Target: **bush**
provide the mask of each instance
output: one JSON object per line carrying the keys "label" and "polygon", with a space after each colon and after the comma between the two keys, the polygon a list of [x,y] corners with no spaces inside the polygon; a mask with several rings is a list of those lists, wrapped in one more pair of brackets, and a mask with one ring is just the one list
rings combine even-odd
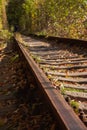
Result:
{"label": "bush", "polygon": [[8,41],[10,41],[8,40],[12,37],[12,33],[7,30],[1,30],[0,32],[0,36],[3,40]]}

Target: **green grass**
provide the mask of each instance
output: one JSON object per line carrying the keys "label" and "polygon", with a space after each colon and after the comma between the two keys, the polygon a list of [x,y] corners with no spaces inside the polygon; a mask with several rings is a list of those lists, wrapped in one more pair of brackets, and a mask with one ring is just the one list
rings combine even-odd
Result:
{"label": "green grass", "polygon": [[39,59],[41,58],[35,55],[31,55],[34,60],[38,63],[39,63],[43,60]]}
{"label": "green grass", "polygon": [[77,101],[71,100],[70,103],[71,108],[72,107],[76,114],[77,113],[78,115],[79,109],[79,103]]}
{"label": "green grass", "polygon": [[19,59],[19,55],[17,54],[11,58],[11,62],[14,62]]}
{"label": "green grass", "polygon": [[80,89],[70,88],[66,88],[64,87],[65,92],[66,91],[79,92],[87,92],[87,90]]}
{"label": "green grass", "polygon": [[0,33],[0,37],[4,39],[6,41],[7,41],[11,38],[13,34],[7,30],[1,30]]}

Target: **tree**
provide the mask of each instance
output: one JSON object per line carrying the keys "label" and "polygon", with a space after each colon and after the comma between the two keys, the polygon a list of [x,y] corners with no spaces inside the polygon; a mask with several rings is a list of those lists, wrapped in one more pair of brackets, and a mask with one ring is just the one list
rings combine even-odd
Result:
{"label": "tree", "polygon": [[0,21],[1,23],[0,24],[2,24],[4,29],[7,29],[8,26],[7,21],[6,9],[6,5],[7,1],[5,0],[0,0]]}
{"label": "tree", "polygon": [[13,26],[16,26],[20,29],[21,28],[20,23],[22,15],[23,17],[24,11],[22,5],[24,2],[24,0],[9,0],[7,8],[7,16],[10,29],[12,25]]}
{"label": "tree", "polygon": [[49,0],[13,0],[15,1],[9,0],[9,2],[7,10],[8,14],[8,18],[9,24],[14,26],[16,23],[19,27],[20,31],[25,31],[28,33],[33,33],[42,34],[59,36],[63,37],[80,38],[84,38],[84,33],[85,29],[84,25],[84,21],[86,21],[87,17],[87,0]]}

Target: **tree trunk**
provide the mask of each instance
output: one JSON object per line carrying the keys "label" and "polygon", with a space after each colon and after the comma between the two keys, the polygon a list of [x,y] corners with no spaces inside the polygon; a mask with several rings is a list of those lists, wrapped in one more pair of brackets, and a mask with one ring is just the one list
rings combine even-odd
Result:
{"label": "tree trunk", "polygon": [[6,2],[5,0],[2,0],[2,19],[3,29],[7,29],[8,27],[7,21],[6,8],[5,6]]}

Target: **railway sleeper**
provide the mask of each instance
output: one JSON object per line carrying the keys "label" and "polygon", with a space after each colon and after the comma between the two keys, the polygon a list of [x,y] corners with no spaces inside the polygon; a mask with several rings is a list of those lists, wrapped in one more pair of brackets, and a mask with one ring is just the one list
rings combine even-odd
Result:
{"label": "railway sleeper", "polygon": [[66,62],[62,62],[60,63],[56,61],[52,62],[53,61],[46,61],[48,62],[44,61],[41,61],[38,63],[42,64],[55,65],[65,65],[63,64],[67,65],[71,64],[69,65],[74,64],[74,65],[78,64],[87,63],[87,61],[80,61],[72,62],[70,61]]}
{"label": "railway sleeper", "polygon": [[78,77],[76,76],[80,77],[87,76],[87,72],[81,72],[69,73],[62,73],[50,71],[48,71],[47,74],[58,76],[62,76],[73,77]]}
{"label": "railway sleeper", "polygon": [[65,91],[65,94],[74,98],[77,98],[81,100],[87,100],[87,93],[81,92],[77,92],[69,91]]}
{"label": "railway sleeper", "polygon": [[61,66],[53,65],[51,66],[47,64],[46,65],[42,64],[41,65],[42,67],[51,68],[53,70],[65,69],[69,70],[74,69],[78,69],[87,68],[87,65],[79,65],[67,66]]}
{"label": "railway sleeper", "polygon": [[82,83],[80,84],[85,83],[87,83],[87,78],[79,78],[81,79],[77,78],[78,79],[72,78],[66,78],[60,77],[56,77],[56,80],[59,81],[65,81],[75,83]]}
{"label": "railway sleeper", "polygon": [[58,62],[71,61],[72,62],[73,61],[77,61],[75,62],[79,61],[83,61],[87,60],[87,58],[86,57],[82,58],[77,57],[75,58],[66,57],[65,59],[59,59],[54,57],[52,58],[46,58],[45,56],[45,58],[41,56],[42,59],[46,61],[50,61],[54,62],[54,61]]}

